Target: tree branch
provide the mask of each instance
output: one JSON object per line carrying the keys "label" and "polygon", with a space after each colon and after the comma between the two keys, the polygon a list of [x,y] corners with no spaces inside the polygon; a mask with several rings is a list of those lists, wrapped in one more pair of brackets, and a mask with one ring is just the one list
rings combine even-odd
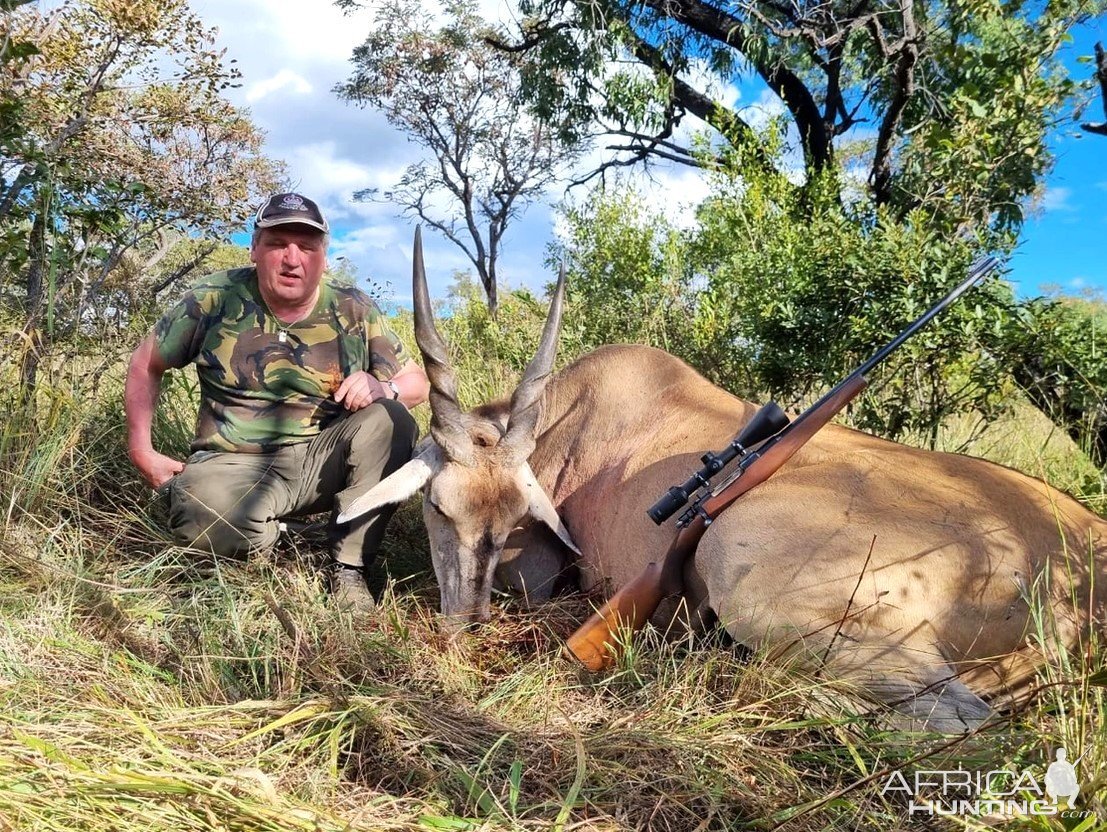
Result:
{"label": "tree branch", "polygon": [[[1107,116],[1107,56],[1101,43],[1097,42],[1095,46],[1096,72],[1094,77],[1098,79],[1100,86],[1100,90],[1105,116]],[[1107,135],[1107,123],[1096,123],[1086,122],[1081,124],[1081,129],[1094,134]]]}
{"label": "tree branch", "polygon": [[568,21],[562,21],[552,26],[548,25],[550,20],[544,20],[528,27],[523,40],[517,43],[507,43],[495,37],[486,36],[481,39],[484,43],[495,50],[511,54],[519,54],[535,47],[558,32],[571,28],[572,24]]}
{"label": "tree branch", "polygon": [[[891,156],[892,148],[906,107],[914,93],[914,71],[919,58],[918,37],[913,11],[913,0],[901,0],[901,11],[904,30],[902,40],[897,44],[899,48],[895,72],[895,91],[889,103],[880,127],[873,160],[870,169],[870,182],[877,206],[890,202],[892,177]],[[874,38],[883,49],[885,46],[879,22],[873,17],[870,22]]]}
{"label": "tree branch", "polygon": [[172,272],[152,289],[151,294],[155,296],[186,275],[194,269],[209,255],[216,249],[216,243],[207,242],[190,258],[183,264]]}
{"label": "tree branch", "polygon": [[[719,132],[734,146],[742,145],[753,149],[753,160],[762,171],[773,174],[778,173],[771,159],[766,155],[757,135],[750,125],[731,110],[696,89],[679,77],[671,63],[665,60],[660,50],[644,41],[635,34],[633,49],[636,58],[651,69],[657,77],[669,82],[671,86],[670,103],[670,118],[664,131],[649,143],[650,152],[661,157],[676,161],[673,157],[655,150],[658,146],[678,147],[665,141],[680,120],[680,116],[674,114],[673,104],[695,116]],[[683,148],[678,149],[689,157],[678,161],[694,164],[692,154]]]}
{"label": "tree branch", "polygon": [[811,92],[803,81],[783,61],[776,61],[758,56],[759,50],[751,50],[745,21],[696,0],[642,0],[644,5],[657,13],[668,17],[713,40],[727,44],[745,56],[765,82],[781,100],[792,116],[800,136],[807,165],[811,170],[820,171],[828,167],[833,157],[832,139]]}

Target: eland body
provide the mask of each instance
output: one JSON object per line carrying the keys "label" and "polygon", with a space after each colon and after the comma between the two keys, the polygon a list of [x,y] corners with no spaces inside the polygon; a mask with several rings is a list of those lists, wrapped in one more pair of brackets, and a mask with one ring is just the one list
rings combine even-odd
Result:
{"label": "eland body", "polygon": [[[685,600],[693,622],[717,619],[735,640],[749,647],[788,651],[937,730],[955,731],[976,725],[992,711],[985,700],[1007,701],[1027,692],[1037,667],[1054,644],[1077,649],[1092,626],[1102,630],[1107,599],[1107,523],[1068,495],[1021,473],[980,459],[911,448],[838,426],[827,426],[767,482],[748,493],[710,526],[685,571]],[[585,590],[620,587],[665,553],[675,536],[675,525],[655,526],[644,509],[698,466],[701,453],[725,446],[758,409],[716,387],[681,361],[653,347],[623,345],[598,348],[551,377],[564,281],[559,280],[541,343],[512,399],[461,412],[443,343],[434,328],[417,239],[415,290],[416,335],[431,383],[432,426],[412,461],[368,493],[348,513],[349,517],[421,492],[444,615],[457,622],[486,620],[495,584],[543,601],[570,578]]]}

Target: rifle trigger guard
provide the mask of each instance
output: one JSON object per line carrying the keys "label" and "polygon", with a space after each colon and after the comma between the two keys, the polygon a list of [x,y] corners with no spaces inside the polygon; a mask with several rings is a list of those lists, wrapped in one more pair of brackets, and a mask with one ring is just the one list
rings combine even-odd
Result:
{"label": "rifle trigger guard", "polygon": [[678,519],[677,526],[682,529],[690,525],[697,514],[704,519],[704,527],[712,525],[713,518],[707,513],[703,507],[704,500],[701,499],[683,513]]}

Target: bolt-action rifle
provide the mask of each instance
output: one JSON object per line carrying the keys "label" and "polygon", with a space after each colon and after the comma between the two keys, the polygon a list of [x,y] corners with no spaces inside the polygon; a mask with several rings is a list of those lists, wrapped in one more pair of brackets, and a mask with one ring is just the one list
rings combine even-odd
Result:
{"label": "bolt-action rifle", "polygon": [[[747,492],[766,480],[868,385],[866,375],[931,320],[998,265],[991,257],[976,261],[963,282],[817,402],[790,422],[778,405],[771,401],[760,409],[742,431],[722,451],[703,455],[704,466],[682,484],[671,488],[646,513],[659,525],[694,497],[693,502],[678,518],[679,532],[661,562],[651,562],[639,576],[619,590],[568,639],[567,649],[591,671],[607,669],[617,658],[619,649],[616,632],[637,632],[653,614],[662,599],[683,592],[683,570],[707,528],[720,513]],[[712,489],[710,479],[737,458],[733,471],[717,486]]]}

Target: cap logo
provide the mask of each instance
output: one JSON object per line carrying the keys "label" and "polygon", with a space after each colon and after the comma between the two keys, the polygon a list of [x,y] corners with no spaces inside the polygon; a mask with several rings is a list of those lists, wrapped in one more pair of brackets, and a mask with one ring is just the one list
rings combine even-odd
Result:
{"label": "cap logo", "polygon": [[307,211],[308,209],[304,207],[303,200],[297,195],[293,194],[289,194],[284,196],[277,209]]}

